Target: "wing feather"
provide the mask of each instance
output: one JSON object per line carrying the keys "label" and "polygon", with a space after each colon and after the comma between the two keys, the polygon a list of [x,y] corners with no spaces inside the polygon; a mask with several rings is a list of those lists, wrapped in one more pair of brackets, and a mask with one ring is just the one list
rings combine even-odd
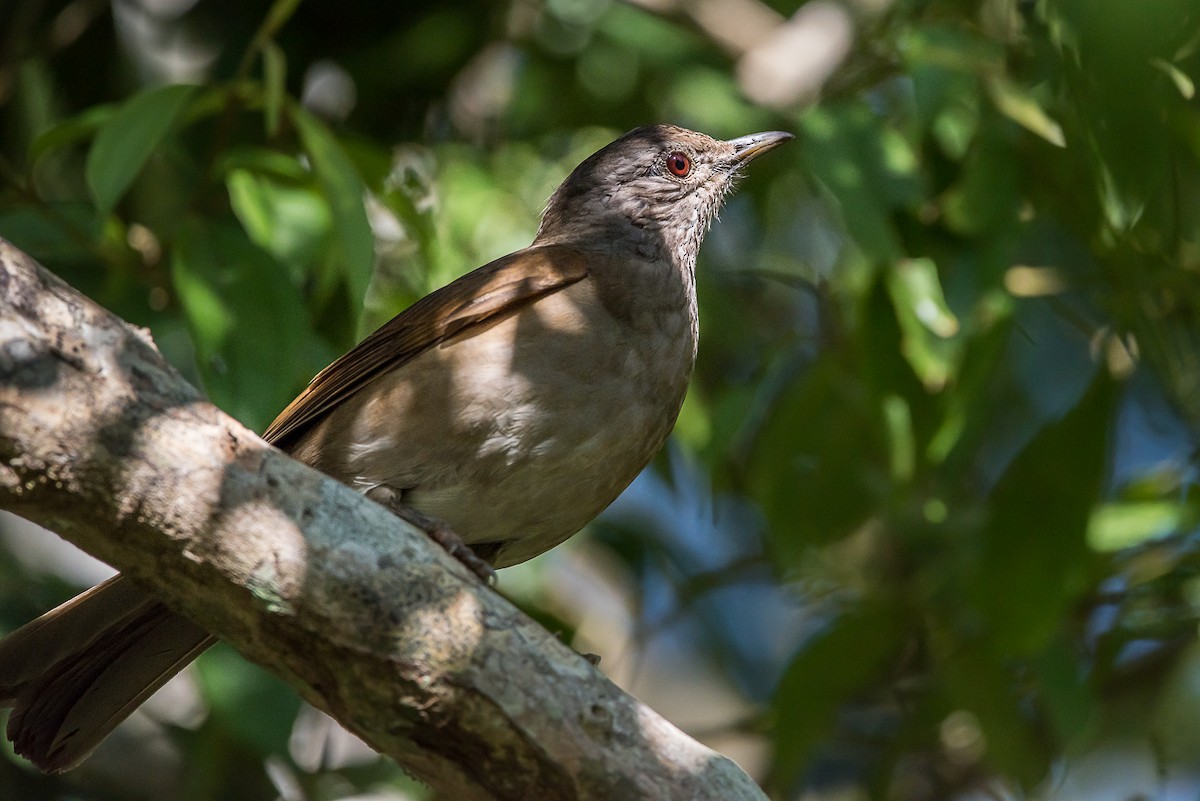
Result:
{"label": "wing feather", "polygon": [[397,368],[428,349],[484,323],[502,319],[542,297],[582,280],[588,274],[586,257],[580,251],[561,245],[546,245],[527,248],[494,261],[475,270],[419,300],[359,343],[356,347],[321,371],[303,392],[285,408],[264,433],[264,439],[286,450],[333,407],[382,374]]}

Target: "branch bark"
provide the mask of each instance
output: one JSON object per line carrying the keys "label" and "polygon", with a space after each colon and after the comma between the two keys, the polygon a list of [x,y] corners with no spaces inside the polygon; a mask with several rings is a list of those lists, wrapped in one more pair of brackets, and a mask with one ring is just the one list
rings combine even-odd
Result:
{"label": "branch bark", "polygon": [[447,797],[458,799],[719,799],[733,801],[766,797],[732,762],[691,739],[605,679],[602,674],[449,558],[423,534],[348,488],[289,458],[207,402],[161,359],[150,338],[85,298],[0,238],[0,507],[41,524],[123,571],[170,604],[289,682],[307,699]]}

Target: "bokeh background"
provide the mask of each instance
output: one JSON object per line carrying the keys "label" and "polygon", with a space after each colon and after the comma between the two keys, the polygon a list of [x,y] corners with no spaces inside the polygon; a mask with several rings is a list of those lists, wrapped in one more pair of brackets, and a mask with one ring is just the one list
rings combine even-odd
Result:
{"label": "bokeh background", "polygon": [[[697,374],[672,441],[649,471],[584,535],[501,578],[500,589],[579,649],[603,655],[602,670],[690,733],[738,760],[775,799],[1195,799],[1200,793],[1200,541],[1197,537],[1200,393],[1200,7],[1190,0],[437,0],[251,3],[228,0],[6,0],[0,4],[0,233],[102,304],[151,332],[165,355],[222,407],[259,431],[324,364],[408,303],[463,272],[529,243],[546,197],[577,161],[632,126],[665,120],[724,137],[784,128],[798,140],[755,163],[702,249],[698,271],[702,326]],[[47,779],[7,752],[0,756],[0,799],[426,800],[429,792],[299,701],[287,687],[221,646],[161,692],[77,772]],[[107,570],[25,523],[0,517],[0,632],[11,629],[105,575]]]}

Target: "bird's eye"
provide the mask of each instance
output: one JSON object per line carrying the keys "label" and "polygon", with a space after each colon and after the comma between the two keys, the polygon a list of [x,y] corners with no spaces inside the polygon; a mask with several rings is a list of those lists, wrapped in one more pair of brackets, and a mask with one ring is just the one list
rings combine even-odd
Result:
{"label": "bird's eye", "polygon": [[666,156],[666,166],[669,172],[678,177],[686,177],[690,172],[692,168],[692,163],[687,155],[679,151],[675,151]]}

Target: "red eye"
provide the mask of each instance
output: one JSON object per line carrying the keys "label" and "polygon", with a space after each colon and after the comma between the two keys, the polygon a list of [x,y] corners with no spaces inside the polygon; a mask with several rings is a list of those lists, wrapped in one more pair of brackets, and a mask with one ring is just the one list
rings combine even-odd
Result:
{"label": "red eye", "polygon": [[674,175],[680,177],[685,177],[690,173],[692,165],[690,160],[687,155],[678,151],[669,154],[666,158],[666,168]]}

